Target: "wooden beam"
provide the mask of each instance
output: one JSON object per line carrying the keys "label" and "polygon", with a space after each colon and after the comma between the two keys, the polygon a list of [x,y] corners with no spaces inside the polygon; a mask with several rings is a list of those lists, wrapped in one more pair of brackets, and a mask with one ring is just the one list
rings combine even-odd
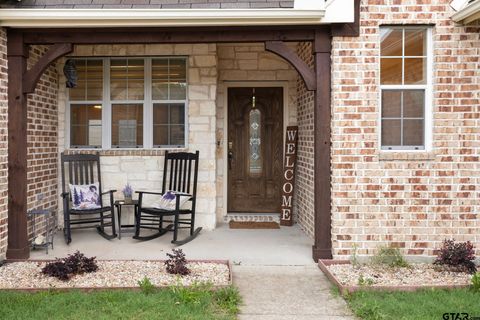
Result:
{"label": "wooden beam", "polygon": [[24,93],[33,93],[38,82],[44,71],[55,61],[59,58],[73,51],[73,45],[70,43],[61,43],[52,45],[49,49],[36,63],[31,69],[26,72],[23,78],[23,87]]}
{"label": "wooden beam", "polygon": [[28,50],[23,41],[22,33],[10,29],[7,34],[8,82],[8,245],[6,254],[8,259],[28,259],[29,255],[29,244],[27,230],[27,96],[24,92],[22,79],[27,67]]}
{"label": "wooden beam", "polygon": [[355,2],[354,1],[355,18],[353,23],[348,23],[333,25],[332,28],[332,36],[356,37],[360,36],[360,8],[361,0],[354,0]]}
{"label": "wooden beam", "polygon": [[315,207],[314,219],[315,223],[314,234],[315,241],[312,254],[314,261],[318,261],[318,259],[332,259],[331,226],[331,161],[330,157],[331,145],[331,33],[322,31],[317,31],[313,45],[316,77],[316,88],[314,102],[314,181],[314,197]]}
{"label": "wooden beam", "polygon": [[265,50],[272,52],[283,58],[293,66],[298,72],[301,76],[308,90],[312,91],[316,89],[316,82],[315,73],[297,54],[297,53],[287,46],[284,42],[280,41],[266,41],[265,44]]}
{"label": "wooden beam", "polygon": [[219,29],[218,27],[190,28],[132,28],[128,29],[122,28],[88,29],[23,29],[25,42],[27,44],[49,44],[62,43],[85,44],[113,44],[178,43],[213,43],[283,41],[313,41],[316,27],[300,26],[299,27],[272,27],[268,28],[262,27],[227,27]]}

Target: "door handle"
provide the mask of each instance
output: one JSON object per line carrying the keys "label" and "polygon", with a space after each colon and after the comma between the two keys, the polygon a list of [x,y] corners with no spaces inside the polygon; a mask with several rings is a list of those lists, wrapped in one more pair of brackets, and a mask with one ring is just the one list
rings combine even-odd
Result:
{"label": "door handle", "polygon": [[233,153],[234,152],[230,151],[228,153],[228,166],[230,170],[232,169]]}

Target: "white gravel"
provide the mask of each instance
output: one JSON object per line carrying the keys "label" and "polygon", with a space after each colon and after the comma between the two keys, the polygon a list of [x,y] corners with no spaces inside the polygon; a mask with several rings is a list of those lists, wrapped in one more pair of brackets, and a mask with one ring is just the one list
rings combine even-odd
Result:
{"label": "white gravel", "polygon": [[187,285],[195,283],[202,283],[211,282],[214,286],[229,285],[229,271],[227,265],[219,263],[214,263],[192,262],[187,264],[192,274],[185,276],[172,275],[167,273],[163,262],[159,261],[97,261],[99,268],[96,272],[81,275],[77,275],[67,281],[63,281],[42,274],[41,271],[46,262],[20,262],[8,263],[0,268],[0,289],[9,289],[30,288],[34,289],[45,288],[87,288],[92,287],[96,288],[111,287],[138,287],[138,281],[147,276],[155,286],[166,286],[178,284]]}
{"label": "white gravel", "polygon": [[438,271],[434,269],[433,265],[429,264],[413,264],[409,267],[405,268],[391,268],[372,265],[365,265],[355,266],[348,264],[337,264],[328,266],[329,271],[334,275],[341,284],[350,286],[359,285],[359,279],[363,278],[367,285],[378,286],[423,286],[446,285],[466,285],[470,284],[472,275],[460,272]]}

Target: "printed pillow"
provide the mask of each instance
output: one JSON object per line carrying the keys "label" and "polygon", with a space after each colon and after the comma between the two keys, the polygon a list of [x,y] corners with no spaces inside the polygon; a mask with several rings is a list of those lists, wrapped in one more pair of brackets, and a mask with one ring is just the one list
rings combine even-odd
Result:
{"label": "printed pillow", "polygon": [[71,194],[72,202],[72,209],[76,210],[80,210],[95,209],[100,208],[100,201],[99,184],[97,183],[87,185],[75,185],[69,184]]}
{"label": "printed pillow", "polygon": [[189,200],[191,196],[186,194],[175,194],[174,192],[168,191],[160,198],[160,200],[154,204],[154,207],[158,209],[167,210],[171,211],[176,209],[176,197],[179,196],[180,198],[180,208]]}

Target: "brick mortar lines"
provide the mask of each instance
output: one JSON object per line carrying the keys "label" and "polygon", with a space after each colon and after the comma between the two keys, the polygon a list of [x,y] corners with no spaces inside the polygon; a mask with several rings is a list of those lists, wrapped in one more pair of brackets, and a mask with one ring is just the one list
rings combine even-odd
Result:
{"label": "brick mortar lines", "polygon": [[[472,240],[480,253],[480,230],[479,213],[480,169],[478,160],[480,135],[479,127],[478,98],[479,93],[478,50],[480,46],[479,29],[456,26],[450,19],[452,12],[448,0],[426,0],[421,2],[410,0],[363,0],[361,8],[361,33],[359,38],[333,38],[332,138],[332,238],[335,257],[345,257],[351,254],[355,243],[358,247],[358,255],[373,254],[378,245],[390,243],[400,247],[406,255],[433,256],[444,238],[454,238],[459,241]],[[415,159],[380,161],[378,130],[379,104],[379,28],[381,24],[433,24],[434,66],[434,92],[433,107],[434,113],[433,156]]]}

